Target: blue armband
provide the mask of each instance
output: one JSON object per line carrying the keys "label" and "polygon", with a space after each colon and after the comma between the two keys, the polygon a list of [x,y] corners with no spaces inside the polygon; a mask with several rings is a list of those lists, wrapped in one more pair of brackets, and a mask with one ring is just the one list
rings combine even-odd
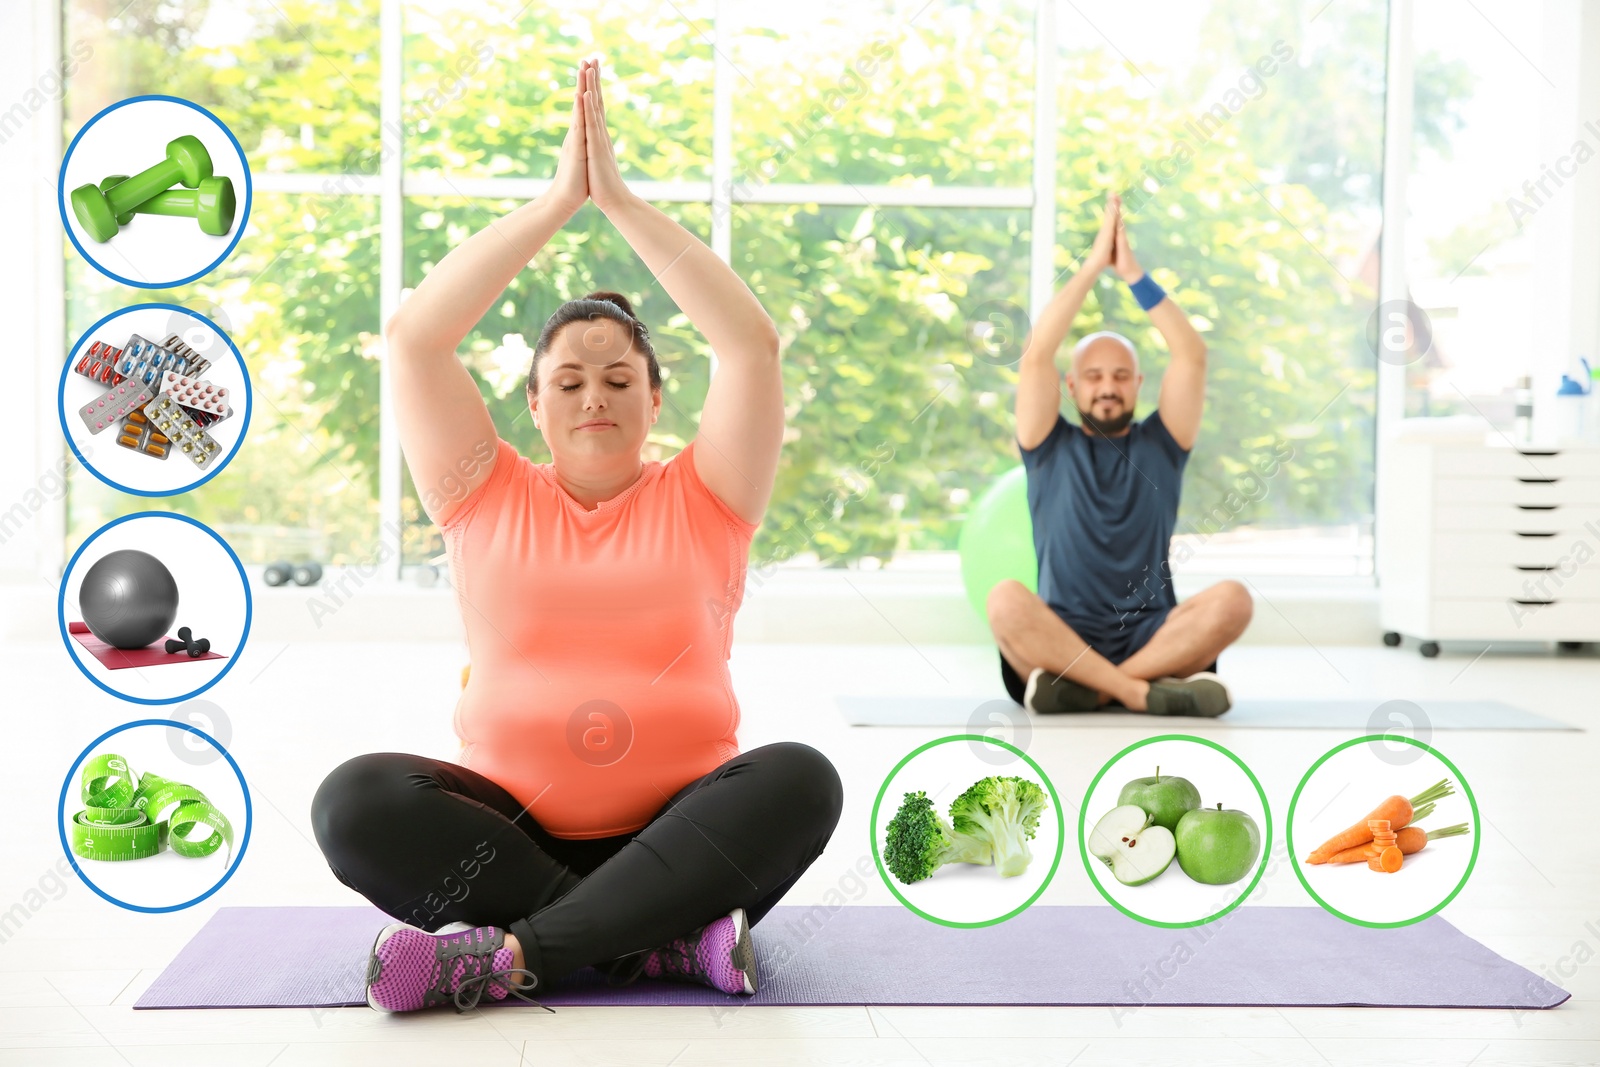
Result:
{"label": "blue armband", "polygon": [[1146,273],[1137,281],[1129,284],[1130,290],[1143,310],[1148,311],[1160,303],[1166,296],[1165,291]]}

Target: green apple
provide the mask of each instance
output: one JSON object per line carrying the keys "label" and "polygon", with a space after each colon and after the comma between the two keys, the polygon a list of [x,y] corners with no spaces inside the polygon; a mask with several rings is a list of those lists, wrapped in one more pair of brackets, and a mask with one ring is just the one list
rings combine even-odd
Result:
{"label": "green apple", "polygon": [[1153,823],[1174,832],[1183,814],[1200,807],[1200,794],[1196,787],[1185,778],[1173,776],[1162,777],[1157,766],[1155,776],[1136,779],[1127,783],[1120,791],[1118,805],[1136,805],[1151,815]]}
{"label": "green apple", "polygon": [[1246,876],[1255,866],[1260,853],[1261,839],[1257,825],[1248,813],[1234,809],[1224,810],[1219,802],[1216,808],[1198,808],[1182,815],[1175,832],[1177,856],[1180,867],[1193,881],[1215,885],[1231,884]]}
{"label": "green apple", "polygon": [[1176,845],[1173,833],[1164,827],[1153,825],[1147,812],[1135,805],[1120,805],[1110,811],[1097,822],[1087,842],[1090,853],[1107,864],[1118,881],[1129,886],[1143,885],[1165,871],[1175,857]]}

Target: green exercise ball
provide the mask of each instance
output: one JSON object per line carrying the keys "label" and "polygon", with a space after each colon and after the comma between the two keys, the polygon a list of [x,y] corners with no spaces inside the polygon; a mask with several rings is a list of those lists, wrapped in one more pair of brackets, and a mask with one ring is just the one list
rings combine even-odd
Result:
{"label": "green exercise ball", "polygon": [[1037,565],[1032,537],[1025,469],[1019,466],[1003,474],[978,498],[961,530],[959,544],[962,577],[969,601],[980,618],[987,619],[986,602],[990,590],[1002,580],[1013,579],[1022,583],[1031,591],[1037,592]]}

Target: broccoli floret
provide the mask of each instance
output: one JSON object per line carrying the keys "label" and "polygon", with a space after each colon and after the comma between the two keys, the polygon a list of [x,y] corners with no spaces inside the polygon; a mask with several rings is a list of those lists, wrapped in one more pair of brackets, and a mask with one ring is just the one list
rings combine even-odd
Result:
{"label": "broccoli floret", "polygon": [[902,805],[887,827],[887,840],[883,855],[885,866],[905,885],[925,879],[946,863],[961,862],[986,865],[991,863],[991,851],[987,840],[957,832],[937,810],[923,791],[906,792]]}
{"label": "broccoli floret", "polygon": [[1013,877],[1023,873],[1033,858],[1027,841],[1034,837],[1040,818],[1048,802],[1044,790],[1033,781],[1019,777],[992,776],[975,783],[951,804],[951,822],[956,833],[969,835],[987,841],[991,847],[994,864],[1002,877]]}

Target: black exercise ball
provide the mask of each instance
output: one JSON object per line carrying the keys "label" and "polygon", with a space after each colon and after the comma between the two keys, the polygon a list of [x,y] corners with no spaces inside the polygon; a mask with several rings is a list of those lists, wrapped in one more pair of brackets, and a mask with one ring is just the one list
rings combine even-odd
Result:
{"label": "black exercise ball", "polygon": [[84,576],[79,595],[79,606],[85,623],[94,635],[114,647],[124,649],[142,648],[164,636],[176,618],[179,596],[177,584],[168,568],[153,555],[139,550],[125,549],[111,552],[93,564]]}

